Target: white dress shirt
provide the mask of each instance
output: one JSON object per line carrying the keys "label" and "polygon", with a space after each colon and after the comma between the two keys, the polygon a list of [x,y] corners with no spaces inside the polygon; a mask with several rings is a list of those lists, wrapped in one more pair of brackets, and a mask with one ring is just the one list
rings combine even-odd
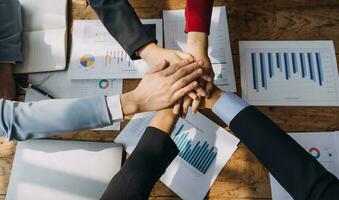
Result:
{"label": "white dress shirt", "polygon": [[213,112],[221,119],[227,124],[229,125],[233,118],[241,111],[249,105],[243,100],[238,96],[233,93],[229,92],[225,92],[225,94],[218,99],[215,103],[212,109]]}

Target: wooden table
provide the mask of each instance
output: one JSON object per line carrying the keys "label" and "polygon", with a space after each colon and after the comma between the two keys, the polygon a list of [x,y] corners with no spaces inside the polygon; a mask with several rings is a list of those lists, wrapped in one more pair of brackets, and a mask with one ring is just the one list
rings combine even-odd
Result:
{"label": "wooden table", "polygon": [[[227,9],[229,28],[238,93],[241,91],[238,45],[238,40],[335,40],[337,60],[339,60],[339,0],[276,0],[272,1],[266,0],[215,0],[215,5],[226,5]],[[206,199],[271,199],[271,194],[268,174],[265,169],[248,150],[245,146],[241,145],[224,168],[208,193]],[[286,131],[330,131],[339,130],[339,107],[260,107],[258,108]],[[161,18],[163,9],[183,9],[186,1],[180,0],[132,0],[131,2],[140,18]],[[5,198],[8,183],[15,151],[15,142],[6,142],[0,138],[0,200]],[[56,137],[55,139],[97,141],[103,141],[112,142],[119,132],[108,132],[80,131],[82,132],[71,133]],[[73,19],[98,19],[91,8],[86,7],[85,0],[73,0],[71,8]],[[175,194],[159,181],[152,191],[150,199],[164,200],[179,199]],[[123,92],[126,92],[136,87],[138,80],[124,80]],[[18,97],[19,101],[24,98],[24,93],[19,90]],[[203,113],[214,119],[211,113]],[[123,129],[127,122],[122,125]]]}

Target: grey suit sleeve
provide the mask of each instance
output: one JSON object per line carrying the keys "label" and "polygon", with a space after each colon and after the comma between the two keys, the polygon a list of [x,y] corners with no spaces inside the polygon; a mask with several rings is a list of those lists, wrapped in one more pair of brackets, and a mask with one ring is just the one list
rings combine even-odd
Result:
{"label": "grey suit sleeve", "polygon": [[105,96],[95,96],[91,97],[70,99],[63,99],[47,100],[36,102],[30,102],[26,103],[11,101],[0,99],[0,136],[6,137],[9,140],[25,140],[35,138],[41,138],[50,136],[65,132],[97,128],[107,126],[112,124],[108,110]]}
{"label": "grey suit sleeve", "polygon": [[21,14],[21,8],[20,4],[18,0],[0,0],[0,62],[22,62],[23,60],[21,51],[22,43],[22,32],[23,30]]}

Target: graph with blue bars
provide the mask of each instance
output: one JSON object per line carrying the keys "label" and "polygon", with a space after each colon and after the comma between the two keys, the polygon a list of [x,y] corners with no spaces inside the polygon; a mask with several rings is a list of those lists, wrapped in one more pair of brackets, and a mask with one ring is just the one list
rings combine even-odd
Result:
{"label": "graph with blue bars", "polygon": [[249,54],[251,63],[253,88],[257,93],[262,89],[268,90],[269,86],[269,80],[282,73],[285,81],[291,80],[293,76],[309,81],[313,81],[318,87],[323,87],[325,82],[323,65],[322,56],[321,52],[303,52],[299,51],[291,52],[266,52],[252,52]]}
{"label": "graph with blue bars", "polygon": [[182,124],[178,126],[177,127],[175,131],[171,136],[173,140],[177,146],[180,152],[178,156],[184,160],[203,174],[207,174],[206,173],[211,165],[215,159],[217,155],[217,151],[215,147],[209,145],[207,141],[197,141],[194,145],[192,139],[189,138],[190,131],[184,131],[185,129],[184,124]]}

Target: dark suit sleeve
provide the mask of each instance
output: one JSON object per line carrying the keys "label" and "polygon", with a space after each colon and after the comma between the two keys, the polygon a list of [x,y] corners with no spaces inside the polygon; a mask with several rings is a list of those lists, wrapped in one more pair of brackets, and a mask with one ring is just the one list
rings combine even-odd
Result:
{"label": "dark suit sleeve", "polygon": [[156,39],[147,33],[145,29],[139,19],[133,8],[127,0],[87,0],[96,13],[99,18],[109,32],[119,43],[132,59],[137,59],[139,58],[136,54],[137,51],[144,46],[152,42],[156,42]]}
{"label": "dark suit sleeve", "polygon": [[177,147],[169,135],[156,128],[151,127],[147,127],[144,134],[135,149],[124,164],[121,170],[113,177],[108,186],[101,199],[104,200],[142,200],[147,199],[153,187],[158,180],[172,161],[177,155],[179,151]]}
{"label": "dark suit sleeve", "polygon": [[329,172],[313,157],[309,154],[295,141],[279,127],[263,114],[252,106],[250,106],[243,109],[230,123],[230,128],[234,133],[249,149],[257,158],[270,172],[277,180],[289,193],[294,199],[309,199],[314,200],[327,199],[325,200],[339,199],[339,183],[337,178]]}

